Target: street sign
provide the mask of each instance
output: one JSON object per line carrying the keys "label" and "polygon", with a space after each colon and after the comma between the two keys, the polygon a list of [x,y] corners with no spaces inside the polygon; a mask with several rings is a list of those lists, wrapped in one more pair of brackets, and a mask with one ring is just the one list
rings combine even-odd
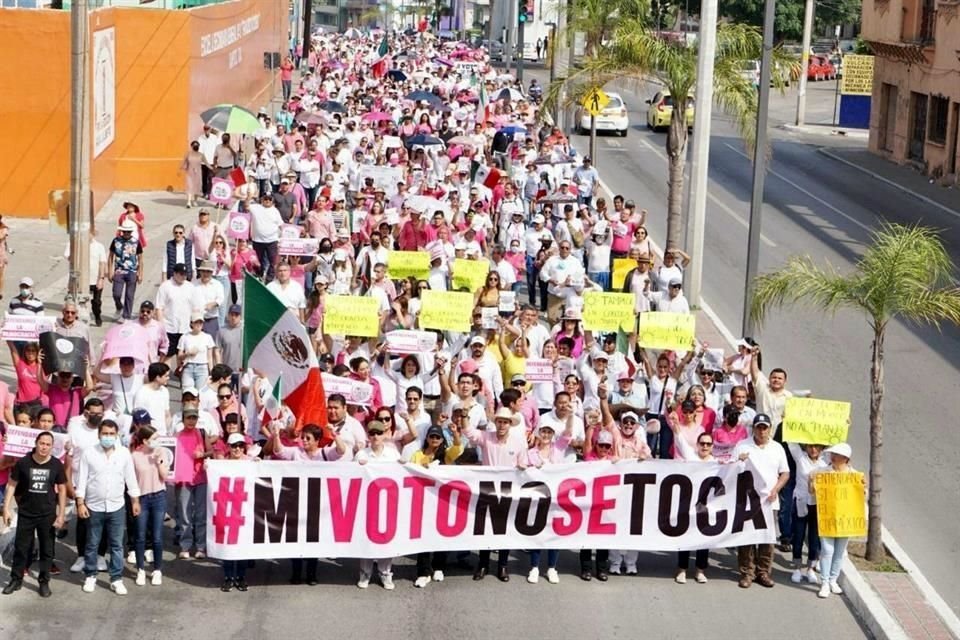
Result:
{"label": "street sign", "polygon": [[609,103],[609,97],[600,88],[594,88],[583,97],[582,105],[591,116],[598,116]]}

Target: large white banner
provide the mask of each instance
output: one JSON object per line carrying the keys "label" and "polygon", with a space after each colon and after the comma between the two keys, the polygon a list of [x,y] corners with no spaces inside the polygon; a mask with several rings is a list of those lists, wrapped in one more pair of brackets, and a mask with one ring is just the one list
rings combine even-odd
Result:
{"label": "large white banner", "polygon": [[113,26],[93,32],[93,158],[98,157],[113,141],[115,137],[116,111],[116,64],[115,49],[116,33]]}
{"label": "large white banner", "polygon": [[208,462],[207,552],[216,559],[250,559],[305,557],[389,557],[420,552],[469,549],[602,548],[673,551],[775,542],[775,524],[770,504],[764,500],[766,488],[751,463],[718,464],[663,461],[564,464],[521,470],[506,468],[442,466],[429,469],[412,465],[339,462],[237,462],[220,460]]}

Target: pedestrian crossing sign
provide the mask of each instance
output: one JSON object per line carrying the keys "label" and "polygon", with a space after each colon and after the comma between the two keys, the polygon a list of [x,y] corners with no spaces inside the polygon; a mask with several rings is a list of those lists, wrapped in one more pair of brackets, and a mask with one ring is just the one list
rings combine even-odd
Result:
{"label": "pedestrian crossing sign", "polygon": [[593,116],[598,116],[610,101],[608,96],[600,88],[594,88],[585,95],[582,101],[582,105],[587,112]]}

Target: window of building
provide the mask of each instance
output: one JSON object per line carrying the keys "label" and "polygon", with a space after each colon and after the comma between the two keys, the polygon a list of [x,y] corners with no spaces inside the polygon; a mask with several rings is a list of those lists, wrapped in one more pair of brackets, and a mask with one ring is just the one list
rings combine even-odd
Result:
{"label": "window of building", "polygon": [[929,125],[927,137],[928,142],[939,144],[945,144],[947,135],[949,107],[949,98],[942,96],[935,96],[931,95],[929,103]]}

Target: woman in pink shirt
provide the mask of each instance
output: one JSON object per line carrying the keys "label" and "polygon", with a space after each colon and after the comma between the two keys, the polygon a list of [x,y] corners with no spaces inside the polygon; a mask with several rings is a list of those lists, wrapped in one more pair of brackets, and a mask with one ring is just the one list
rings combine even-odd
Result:
{"label": "woman in pink shirt", "polygon": [[[553,427],[549,424],[540,425],[535,434],[535,445],[527,451],[527,464],[532,467],[541,468],[545,465],[564,463],[567,449],[572,440],[573,414],[571,413],[567,418],[565,431],[560,436],[555,438]],[[559,550],[550,548],[547,552],[547,579],[550,584],[559,584],[559,578],[556,568],[559,557]],[[529,551],[530,567],[527,578],[527,583],[536,584],[539,580],[540,571],[539,566],[541,554],[540,548]]]}
{"label": "woman in pink shirt", "polygon": [[24,345],[22,358],[13,342],[7,342],[10,348],[11,358],[17,375],[17,389],[14,402],[18,406],[39,407],[45,404],[44,392],[47,386],[47,381],[42,371],[42,357],[37,343],[30,342]]}
{"label": "woman in pink shirt", "polygon": [[237,245],[233,253],[230,271],[230,279],[232,286],[233,302],[236,302],[242,298],[243,291],[242,291],[244,272],[258,273],[260,266],[255,250],[251,247],[246,239],[241,238],[237,241]]}
{"label": "woman in pink shirt", "polygon": [[[693,400],[688,399],[683,401],[678,409],[667,416],[672,431],[685,439],[691,450],[695,450],[698,437],[702,433],[709,433],[712,429],[698,422],[696,414],[696,406]],[[671,458],[681,458],[675,441],[670,449]]]}
{"label": "woman in pink shirt", "polygon": [[147,531],[151,532],[153,570],[151,577],[151,585],[156,586],[162,585],[163,524],[166,511],[166,482],[172,459],[168,449],[157,447],[156,430],[148,424],[138,428],[131,445],[133,465],[141,493],[140,500],[140,512],[136,519],[135,551],[137,571],[136,584],[140,586],[146,585],[145,558]]}
{"label": "woman in pink shirt", "polygon": [[[584,442],[584,462],[614,462],[618,459],[614,447],[615,441],[613,433],[605,427],[601,426],[594,445],[594,430],[598,428],[594,424],[586,427],[586,434]],[[583,581],[590,581],[594,576],[600,581],[605,583],[608,579],[609,550],[603,549],[596,549],[595,571],[591,574],[590,565],[593,555],[593,549],[580,549],[580,559],[581,571],[580,576]]]}
{"label": "woman in pink shirt", "polygon": [[712,430],[713,442],[713,455],[718,461],[729,462],[732,458],[733,451],[738,443],[749,436],[746,426],[739,423],[740,413],[735,407],[729,405],[724,407],[723,414],[724,419],[721,427]]}
{"label": "woman in pink shirt", "polygon": [[[361,355],[352,359],[348,362],[352,372],[349,377],[372,386],[373,391],[370,403],[367,407],[357,407],[352,413],[353,417],[363,423],[372,420],[377,411],[383,404],[381,389],[378,381],[370,375],[370,361]],[[371,355],[371,359],[376,358],[379,352],[376,349]]]}

